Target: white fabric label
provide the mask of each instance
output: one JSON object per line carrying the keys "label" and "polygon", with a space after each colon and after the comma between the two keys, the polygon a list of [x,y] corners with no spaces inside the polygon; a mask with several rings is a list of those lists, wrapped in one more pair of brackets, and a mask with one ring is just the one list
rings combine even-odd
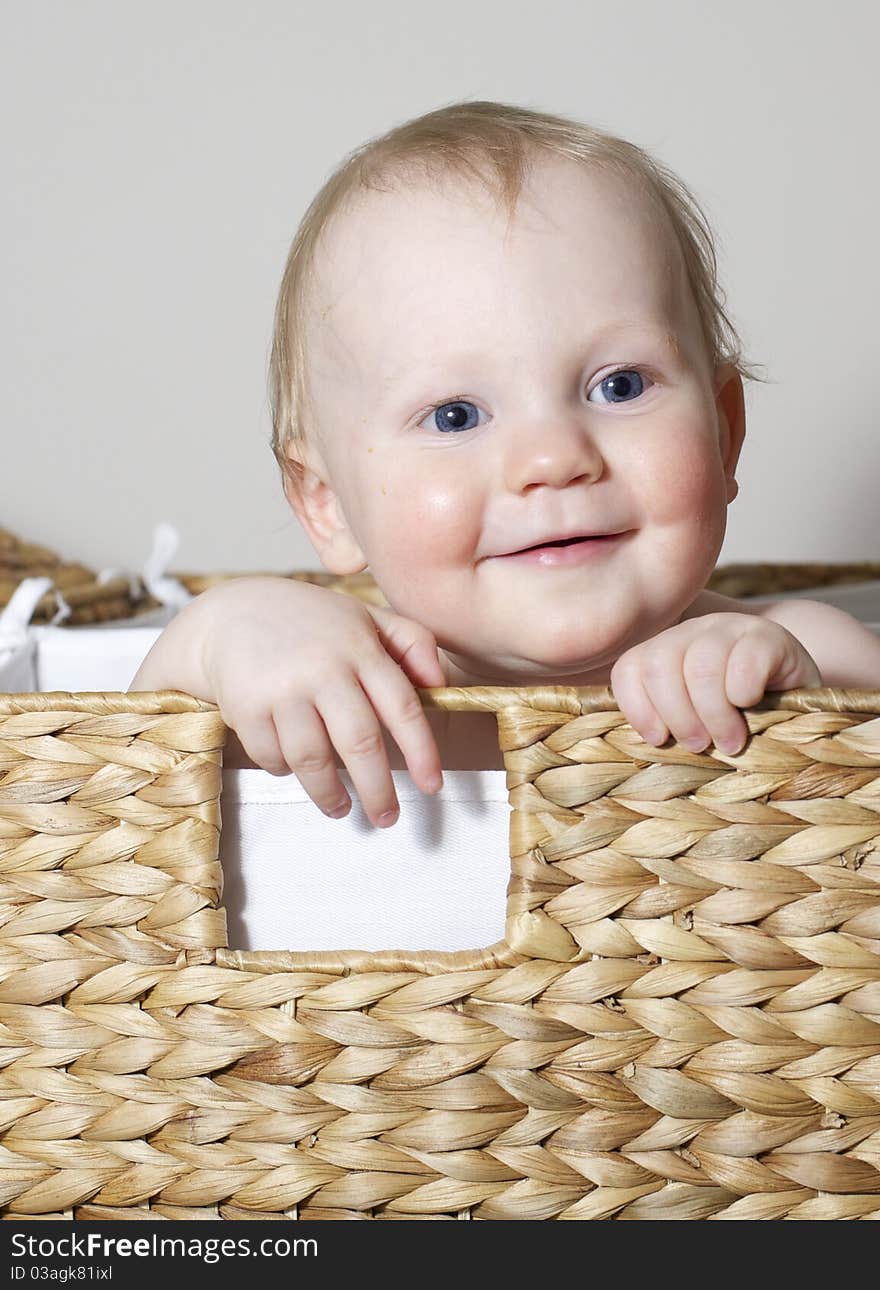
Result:
{"label": "white fabric label", "polygon": [[336,821],[325,816],[306,794],[295,776],[275,777],[261,770],[227,770],[223,772],[221,851],[230,948],[256,950],[460,950],[484,948],[503,938],[510,865],[508,847],[510,810],[504,771],[444,771],[444,788],[434,797],[421,793],[406,771],[391,771],[401,810],[398,822],[389,829],[374,828],[363,810],[347,771],[339,771],[353,804],[348,816]]}

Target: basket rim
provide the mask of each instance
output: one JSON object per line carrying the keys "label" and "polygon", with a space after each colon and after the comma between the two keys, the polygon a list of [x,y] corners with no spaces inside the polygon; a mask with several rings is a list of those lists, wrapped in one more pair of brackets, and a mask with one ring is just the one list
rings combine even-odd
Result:
{"label": "basket rim", "polygon": [[[610,686],[573,687],[532,685],[522,686],[416,687],[423,706],[449,711],[486,711],[501,712],[509,708],[530,708],[541,711],[560,712],[576,716],[607,710],[620,710]],[[164,689],[153,691],[59,691],[0,693],[0,716],[62,709],[67,711],[158,714],[196,712],[221,713],[218,705],[177,690]],[[766,693],[760,702],[749,706],[749,710],[793,710],[807,712],[854,712],[880,715],[880,688],[838,687],[804,687]]]}

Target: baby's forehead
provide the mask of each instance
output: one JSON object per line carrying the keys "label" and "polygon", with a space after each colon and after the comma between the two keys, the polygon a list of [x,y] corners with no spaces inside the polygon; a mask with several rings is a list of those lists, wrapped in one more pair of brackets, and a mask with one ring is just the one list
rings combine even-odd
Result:
{"label": "baby's forehead", "polygon": [[667,216],[634,179],[563,159],[538,162],[528,174],[513,210],[503,204],[492,188],[455,176],[356,193],[346,207],[336,212],[315,252],[309,306],[310,347],[314,360],[356,367],[363,352],[378,348],[385,330],[395,339],[403,331],[428,325],[434,301],[441,313],[456,300],[463,323],[471,323],[482,306],[496,309],[508,299],[520,307],[533,289],[537,308],[543,284],[555,283],[559,302],[569,293],[572,306],[592,315],[620,309],[630,318],[642,311],[663,315],[673,330],[681,316],[686,275],[681,249]]}

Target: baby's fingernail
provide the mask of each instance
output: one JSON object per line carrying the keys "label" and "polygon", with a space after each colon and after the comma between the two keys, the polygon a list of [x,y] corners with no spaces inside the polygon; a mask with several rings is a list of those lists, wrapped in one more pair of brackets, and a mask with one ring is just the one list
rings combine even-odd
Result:
{"label": "baby's fingernail", "polygon": [[330,817],[336,819],[341,818],[348,814],[352,803],[348,801],[328,812]]}
{"label": "baby's fingernail", "polygon": [[438,776],[431,776],[427,781],[426,786],[428,793],[437,793],[443,786],[443,780],[442,775]]}
{"label": "baby's fingernail", "polygon": [[395,809],[387,812],[380,816],[377,822],[378,827],[384,828],[388,827],[396,822],[399,816],[399,810]]}

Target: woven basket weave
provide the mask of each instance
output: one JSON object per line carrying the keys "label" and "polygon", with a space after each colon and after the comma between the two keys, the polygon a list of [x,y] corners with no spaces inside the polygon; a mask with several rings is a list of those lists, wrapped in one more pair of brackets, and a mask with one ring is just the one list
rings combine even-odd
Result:
{"label": "woven basket weave", "polygon": [[67,626],[85,625],[128,618],[158,606],[159,602],[151,600],[147,605],[143,596],[134,595],[129,579],[115,576],[101,583],[93,570],[78,562],[66,562],[46,547],[22,540],[8,530],[0,528],[0,610],[8,603],[21,581],[26,578],[49,577],[54,587],[38,601],[32,616],[33,624],[45,624],[53,621],[59,607],[54,588],[61,593],[70,611],[66,619]]}
{"label": "woven basket weave", "polygon": [[880,690],[813,689],[775,693],[744,713],[751,736],[739,756],[646,745],[625,721],[607,687],[421,690],[426,706],[496,712],[512,808],[506,940],[468,953],[249,953],[227,949],[219,863],[221,760],[226,729],[216,707],[178,693],[0,695],[0,1204],[5,1215],[95,1218],[851,1218],[880,1216]]}

